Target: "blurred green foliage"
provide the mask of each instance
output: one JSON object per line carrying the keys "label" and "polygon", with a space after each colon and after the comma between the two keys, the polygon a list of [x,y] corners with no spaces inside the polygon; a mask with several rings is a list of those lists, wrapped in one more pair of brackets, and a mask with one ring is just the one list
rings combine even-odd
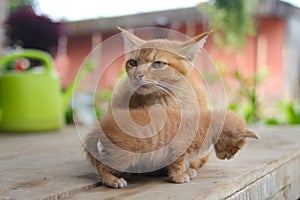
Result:
{"label": "blurred green foliage", "polygon": [[266,124],[271,125],[293,125],[300,124],[300,105],[294,101],[288,100],[290,101],[283,101],[278,103],[277,107],[276,111],[277,109],[278,114],[276,114],[276,117],[267,118],[265,121]]}
{"label": "blurred green foliage", "polygon": [[[64,90],[66,98],[70,100],[73,94],[73,90],[75,89],[76,85],[80,84],[81,81],[89,74],[94,72],[95,70],[95,66],[92,60],[88,59],[87,59],[84,64],[82,68],[78,71],[77,75],[73,83],[65,90]],[[75,111],[71,104],[70,104],[66,111],[65,116],[65,120],[67,124],[74,124],[74,113]]]}
{"label": "blurred green foliage", "polygon": [[[271,114],[264,115],[264,107],[267,102],[263,102],[259,95],[258,90],[269,74],[268,70],[263,68],[255,71],[250,77],[240,70],[229,72],[227,66],[218,62],[219,69],[224,78],[225,85],[231,92],[231,100],[228,106],[228,108],[242,115],[248,123],[263,122],[269,125],[284,125],[300,124],[300,106],[294,101],[286,101],[278,103],[278,106],[274,108],[272,112],[276,117],[267,117]],[[246,44],[247,40],[247,36],[256,34],[257,25],[254,17],[259,1],[259,0],[210,0],[206,3],[200,4],[199,9],[201,12],[208,16],[208,20],[210,27],[214,32],[213,36],[216,45],[232,52],[238,50]]]}
{"label": "blurred green foliage", "polygon": [[[237,83],[237,87],[231,88],[231,83],[229,81],[225,81],[226,89],[230,88],[232,97],[228,105],[228,109],[232,110],[238,113],[244,117],[247,123],[253,123],[260,122],[264,123],[268,125],[293,125],[300,124],[300,106],[297,102],[292,100],[286,101],[281,101],[277,102],[271,113],[265,113],[265,106],[272,106],[271,102],[263,102],[259,95],[258,91],[263,83],[269,75],[269,71],[265,68],[262,68],[256,71],[253,76],[247,76],[240,71],[236,70],[232,72],[225,72],[222,66],[223,75],[226,76],[225,80],[228,78],[232,78],[235,83]],[[269,117],[273,115],[275,117]]]}
{"label": "blurred green foliage", "polygon": [[67,108],[65,115],[65,118],[66,124],[74,124],[74,120],[73,117],[74,111],[71,105]]}
{"label": "blurred green foliage", "polygon": [[234,90],[232,101],[229,103],[228,108],[244,116],[245,120],[249,123],[253,123],[262,120],[262,113],[261,104],[257,90],[259,87],[267,77],[269,73],[266,68],[261,68],[255,72],[252,76],[247,76],[237,69],[229,74],[237,84],[237,89]]}
{"label": "blurred green foliage", "polygon": [[208,3],[200,4],[199,9],[202,13],[206,14],[209,18],[210,27],[214,32],[213,36],[215,42],[218,46],[227,47],[228,50],[234,50],[244,45],[246,41],[248,35],[254,35],[256,31],[255,23],[254,18],[255,12],[258,4],[258,0],[213,0],[215,1],[210,0]]}
{"label": "blurred green foliage", "polygon": [[95,110],[97,119],[98,119],[105,115],[107,112],[109,108],[110,102],[112,95],[112,90],[108,89],[104,89],[100,91],[98,95],[97,101],[95,105]]}

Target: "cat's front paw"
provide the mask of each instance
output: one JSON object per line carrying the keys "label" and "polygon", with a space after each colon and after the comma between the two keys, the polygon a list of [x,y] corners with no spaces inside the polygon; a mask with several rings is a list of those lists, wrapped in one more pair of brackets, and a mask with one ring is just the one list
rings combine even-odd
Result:
{"label": "cat's front paw", "polygon": [[189,168],[187,172],[191,180],[192,179],[197,177],[197,171],[195,169]]}
{"label": "cat's front paw", "polygon": [[189,168],[186,173],[182,174],[174,174],[169,176],[170,178],[171,182],[178,183],[184,183],[188,182],[192,179],[196,177],[197,177],[197,171],[195,169]]}
{"label": "cat's front paw", "polygon": [[115,178],[115,179],[103,181],[103,183],[109,187],[116,188],[123,188],[127,187],[127,181],[125,179],[121,178]]}
{"label": "cat's front paw", "polygon": [[187,174],[172,174],[174,175],[170,176],[170,180],[171,182],[180,184],[189,182],[190,180],[190,176]]}

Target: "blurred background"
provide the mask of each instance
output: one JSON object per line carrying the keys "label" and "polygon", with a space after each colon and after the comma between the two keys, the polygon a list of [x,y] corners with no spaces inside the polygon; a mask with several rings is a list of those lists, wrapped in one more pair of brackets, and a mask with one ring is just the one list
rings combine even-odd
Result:
{"label": "blurred background", "polygon": [[[299,1],[265,0],[214,0],[206,1],[196,0],[174,1],[168,0],[164,1],[152,0],[150,4],[149,1],[122,1],[112,0],[108,1],[88,0],[83,1],[61,0],[0,0],[0,37],[1,43],[0,56],[17,48],[36,48],[50,53],[55,61],[55,68],[61,80],[61,87],[65,88],[70,85],[83,61],[93,48],[106,39],[118,33],[117,26],[128,29],[143,27],[161,27],[175,30],[192,37],[203,32],[213,30],[214,32],[208,40],[204,47],[222,74],[228,100],[228,108],[240,113],[251,123],[265,123],[270,125],[295,124],[300,124],[300,110],[299,106],[300,98],[300,5]],[[120,60],[116,68],[108,70],[102,83],[107,89],[112,88],[110,80],[120,76],[122,65]],[[109,89],[101,96],[105,100],[109,100],[110,96]],[[103,54],[110,54],[116,47],[112,47]],[[30,21],[29,25],[23,25]]]}

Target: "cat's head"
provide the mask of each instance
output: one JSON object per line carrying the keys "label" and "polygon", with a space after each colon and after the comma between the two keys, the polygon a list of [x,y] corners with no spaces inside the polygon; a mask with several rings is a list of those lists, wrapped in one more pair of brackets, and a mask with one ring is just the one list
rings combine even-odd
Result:
{"label": "cat's head", "polygon": [[226,117],[222,132],[217,141],[214,147],[216,155],[219,159],[230,159],[243,147],[246,142],[246,139],[249,138],[255,139],[259,139],[259,138],[258,134],[248,128],[246,123],[243,118],[231,111],[226,112]]}
{"label": "cat's head", "polygon": [[163,91],[170,89],[170,87],[186,79],[193,65],[193,63],[199,51],[202,47],[209,33],[204,33],[184,42],[162,39],[148,40],[144,40],[126,30],[119,28],[122,31],[128,46],[131,51],[127,57],[126,63],[125,65],[128,78],[133,87],[135,87],[137,93],[144,95],[150,94],[154,92]]}

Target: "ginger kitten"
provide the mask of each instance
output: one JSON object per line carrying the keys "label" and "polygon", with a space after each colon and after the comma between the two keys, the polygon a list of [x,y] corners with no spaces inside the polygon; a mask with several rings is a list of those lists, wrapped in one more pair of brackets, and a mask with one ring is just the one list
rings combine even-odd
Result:
{"label": "ginger kitten", "polygon": [[[167,166],[170,180],[176,183],[185,183],[197,175],[196,169],[202,166],[205,162],[211,146],[214,145],[217,157],[221,159],[230,158],[242,147],[247,137],[257,138],[256,134],[247,129],[245,122],[239,117],[231,112],[224,113],[220,111],[208,111],[209,106],[206,93],[200,90],[193,81],[190,75],[194,59],[204,43],[208,33],[202,34],[186,42],[182,42],[159,39],[146,41],[125,30],[121,29],[130,44],[131,51],[125,65],[127,76],[124,82],[118,85],[112,96],[111,112],[102,118],[99,123],[101,127],[88,134],[85,141],[85,150],[89,159],[96,168],[105,185],[116,188],[122,188],[127,186],[127,182],[122,178],[118,178],[114,175],[124,172],[134,173],[139,172],[148,172],[157,170]],[[165,116],[161,111],[166,110]]]}
{"label": "ginger kitten", "polygon": [[[190,73],[193,68],[193,63],[206,40],[209,32],[201,34],[185,42],[176,41],[164,39],[156,39],[147,41],[140,38],[126,30],[119,28],[122,32],[130,50],[125,66],[127,76],[124,82],[117,86],[112,99],[112,109],[124,108],[129,109],[143,108],[158,104],[168,108],[190,110],[204,110],[209,108],[208,99],[206,91],[195,84],[191,77]],[[208,154],[197,160],[193,161],[193,166],[198,169],[205,163],[208,158]]]}
{"label": "ginger kitten", "polygon": [[[197,113],[188,111],[180,111],[173,109],[166,109],[166,117],[162,128],[161,123],[162,108],[158,107],[152,108],[150,118],[148,109],[134,109],[130,110],[131,119],[126,118],[127,111],[120,109],[106,115],[99,122],[100,128],[89,133],[85,141],[85,151],[101,178],[104,185],[115,188],[122,188],[127,186],[126,180],[115,176],[123,172],[127,172],[131,173],[153,171],[167,166],[169,178],[173,183],[185,183],[197,176],[197,172],[195,168],[191,163],[194,159],[199,157],[199,155],[208,150],[211,145],[214,145],[215,153],[219,159],[229,159],[239,151],[245,143],[247,138],[252,138],[259,139],[255,133],[248,129],[244,120],[233,112],[226,112],[224,121],[224,113],[220,111],[202,111],[199,116]],[[128,133],[128,127],[130,120],[140,125],[144,125],[144,129],[135,129],[135,133]],[[219,130],[221,126],[221,134],[215,130]]]}

